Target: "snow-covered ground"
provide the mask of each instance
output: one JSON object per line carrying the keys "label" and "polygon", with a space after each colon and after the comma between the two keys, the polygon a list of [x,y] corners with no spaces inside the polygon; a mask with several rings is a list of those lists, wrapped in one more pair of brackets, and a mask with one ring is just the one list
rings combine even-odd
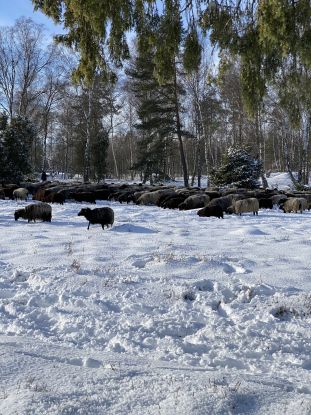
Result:
{"label": "snow-covered ground", "polygon": [[76,215],[84,204],[74,203],[53,206],[53,219],[51,223],[28,223],[22,220],[14,222],[13,211],[26,203],[6,200],[0,203],[0,415],[55,414],[179,414],[270,414],[307,415],[311,412],[311,213],[285,214],[277,210],[260,210],[258,218],[246,213],[241,217],[226,215],[224,219],[198,217],[195,211],[177,211],[100,201],[97,206],[111,206],[115,212],[115,225],[104,232],[99,225],[92,225],[87,232],[87,220]]}

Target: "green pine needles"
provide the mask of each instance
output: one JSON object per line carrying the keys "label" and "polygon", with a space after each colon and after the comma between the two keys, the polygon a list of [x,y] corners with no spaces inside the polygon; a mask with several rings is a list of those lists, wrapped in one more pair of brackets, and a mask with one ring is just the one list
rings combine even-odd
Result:
{"label": "green pine needles", "polygon": [[31,172],[31,165],[30,161],[31,155],[31,146],[35,138],[36,132],[32,123],[27,118],[19,117],[13,118],[10,123],[5,115],[0,115],[0,181],[13,182],[19,183],[22,180],[24,175]]}
{"label": "green pine needles", "polygon": [[262,172],[262,162],[258,158],[254,158],[246,149],[237,147],[230,147],[227,152],[220,167],[213,169],[210,173],[210,178],[214,186],[222,187],[227,186],[232,187],[253,189],[259,187],[259,182],[258,180]]}

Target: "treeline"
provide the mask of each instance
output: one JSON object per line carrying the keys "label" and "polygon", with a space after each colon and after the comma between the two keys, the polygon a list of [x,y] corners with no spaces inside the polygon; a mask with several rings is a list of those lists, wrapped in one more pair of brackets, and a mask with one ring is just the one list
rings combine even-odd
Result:
{"label": "treeline", "polygon": [[263,171],[298,171],[300,184],[308,184],[310,163],[311,79],[310,69],[296,63],[295,72],[290,62],[281,69],[296,78],[295,82],[284,82],[284,77],[275,76],[266,90],[264,98],[250,117],[243,95],[241,60],[226,50],[215,57],[207,44],[197,69],[190,73],[180,51],[176,50],[170,78],[161,78],[156,64],[158,50],[142,42],[133,40],[131,55],[122,68],[111,61],[112,72],[97,70],[90,81],[77,77],[72,81],[72,73],[80,56],[62,46],[58,46],[45,38],[44,29],[29,19],[21,18],[11,27],[2,27],[0,31],[0,103],[1,107],[0,142],[1,180],[9,181],[10,173],[13,180],[43,170],[63,172],[66,178],[81,173],[85,181],[99,181],[107,177],[130,179],[138,178],[144,182],[171,179],[183,177],[185,185],[192,185],[195,179],[201,185],[202,178],[220,166],[223,156],[230,147],[246,148],[256,159],[262,160]]}

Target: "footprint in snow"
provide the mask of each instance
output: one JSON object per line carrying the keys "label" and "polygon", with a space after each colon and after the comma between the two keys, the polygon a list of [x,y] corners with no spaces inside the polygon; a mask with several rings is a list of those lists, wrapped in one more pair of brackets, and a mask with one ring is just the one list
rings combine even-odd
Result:
{"label": "footprint in snow", "polygon": [[14,297],[16,293],[16,291],[11,289],[0,289],[0,299],[6,299]]}
{"label": "footprint in snow", "polygon": [[104,365],[102,363],[101,361],[88,357],[90,358],[86,358],[83,362],[83,366],[85,367],[92,368],[98,368]]}
{"label": "footprint in snow", "polygon": [[16,282],[26,282],[28,279],[30,275],[30,273],[29,272],[25,272],[20,270],[15,270],[12,275],[12,279]]}
{"label": "footprint in snow", "polygon": [[243,274],[247,272],[246,271],[245,268],[239,265],[235,265],[226,263],[224,264],[223,265],[223,271],[228,274],[235,273]]}
{"label": "footprint in snow", "polygon": [[203,281],[199,281],[195,284],[195,288],[196,288],[200,291],[207,291],[212,292],[214,289],[214,283],[210,280],[201,280]]}
{"label": "footprint in snow", "polygon": [[148,257],[140,256],[142,257],[138,256],[132,255],[134,256],[129,257],[129,259],[134,259],[134,260],[131,265],[137,268],[143,268],[145,267],[147,263],[152,261],[152,258]]}
{"label": "footprint in snow", "polygon": [[133,266],[137,268],[144,268],[146,265],[148,261],[142,260],[137,260],[133,262],[132,265]]}
{"label": "footprint in snow", "polygon": [[122,224],[124,225],[114,226],[111,230],[111,231],[116,232],[133,233],[137,233],[150,234],[157,233],[157,231],[152,229],[136,225],[128,224]]}

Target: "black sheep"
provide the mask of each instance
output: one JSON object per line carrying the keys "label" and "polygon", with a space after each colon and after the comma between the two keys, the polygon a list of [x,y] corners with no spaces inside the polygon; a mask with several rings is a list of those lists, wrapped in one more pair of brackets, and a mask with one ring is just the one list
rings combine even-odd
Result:
{"label": "black sheep", "polygon": [[269,198],[263,198],[259,199],[259,208],[269,209],[273,209],[273,203],[271,199]]}
{"label": "black sheep", "polygon": [[196,213],[201,217],[212,217],[223,218],[223,212],[220,206],[207,206],[202,209],[201,209]]}
{"label": "black sheep", "polygon": [[171,197],[164,201],[161,205],[162,208],[177,209],[180,204],[183,203],[186,197],[181,195],[181,196],[176,195],[178,196],[174,197]]}
{"label": "black sheep", "polygon": [[83,208],[78,214],[78,216],[84,216],[89,222],[87,230],[88,229],[89,231],[90,224],[101,224],[103,230],[106,224],[107,228],[108,228],[110,224],[112,226],[114,222],[114,211],[109,207],[104,207],[102,208],[96,208],[92,210],[93,209],[87,208]]}
{"label": "black sheep", "polygon": [[86,202],[96,204],[95,194],[91,192],[79,192],[77,193],[73,193],[71,196],[75,201],[80,202]]}
{"label": "black sheep", "polygon": [[65,200],[65,196],[61,193],[51,193],[47,195],[46,196],[44,201],[48,203],[58,203],[62,205],[63,205]]}

